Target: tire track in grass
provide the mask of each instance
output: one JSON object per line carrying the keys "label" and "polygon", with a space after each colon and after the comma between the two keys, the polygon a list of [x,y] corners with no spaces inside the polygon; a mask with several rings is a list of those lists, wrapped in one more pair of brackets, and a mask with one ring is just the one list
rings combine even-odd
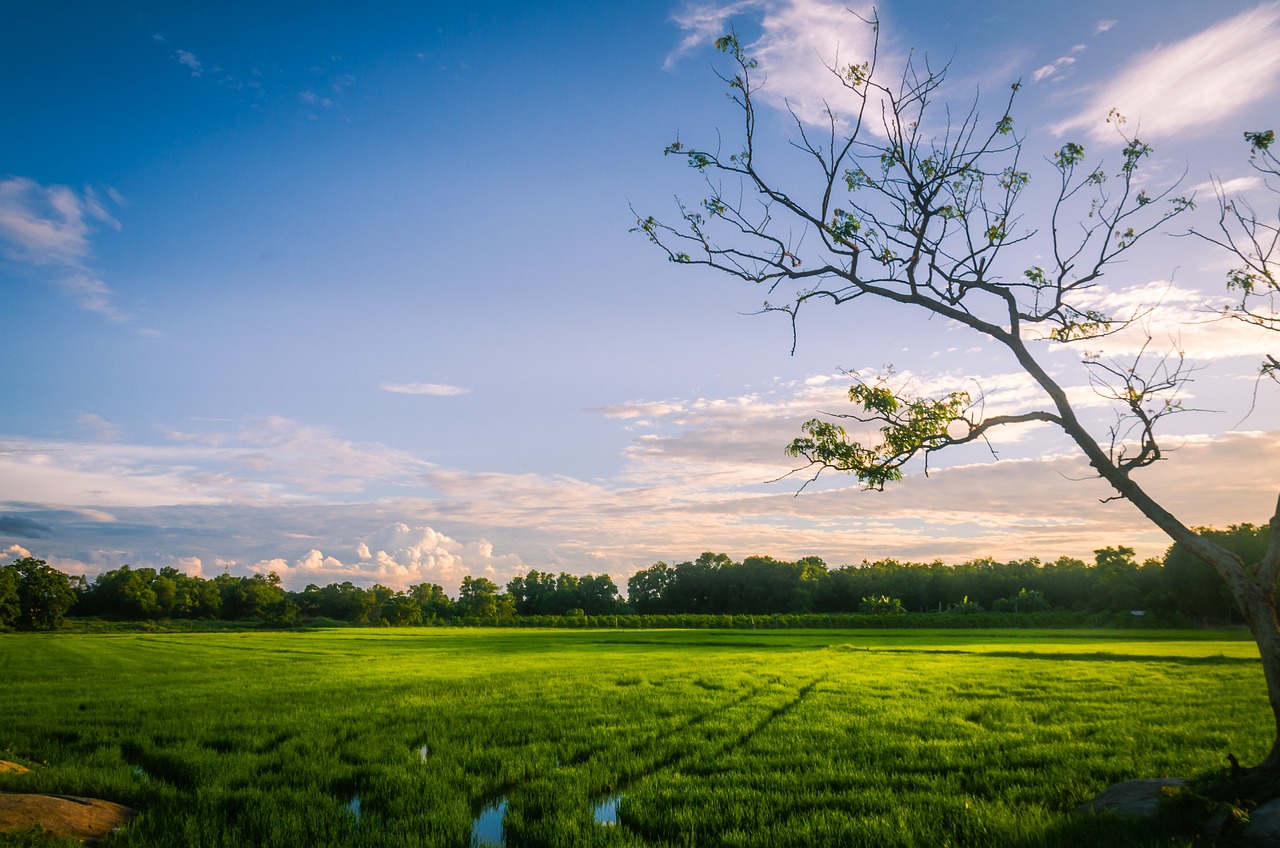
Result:
{"label": "tire track in grass", "polygon": [[[790,714],[809,698],[818,685],[826,681],[829,676],[824,674],[807,682],[796,690],[793,696],[771,709],[757,721],[736,734],[715,742],[708,739],[709,747],[675,753],[654,763],[651,768],[639,774],[629,777],[604,795],[595,797],[613,799],[615,814],[621,797],[632,788],[643,781],[669,770],[697,772],[696,763],[708,764],[718,761],[728,753],[742,748],[750,744],[779,720]],[[642,827],[632,825],[631,830],[642,838],[662,840],[662,834],[649,833]],[[624,827],[621,817],[617,816],[617,824]]]}
{"label": "tire track in grass", "polygon": [[[711,739],[706,740],[710,747],[704,750],[678,751],[655,761],[651,767],[637,774],[630,775],[617,783],[614,792],[619,793],[647,778],[670,768],[686,766],[699,759],[714,760],[723,756],[726,752],[746,746],[775,722],[797,708],[827,676],[823,675],[800,687],[794,696],[771,710],[759,721],[734,737],[713,743]],[[743,698],[738,701],[738,707],[747,704],[752,698]],[[759,689],[751,694],[758,694]]]}
{"label": "tire track in grass", "polygon": [[[601,803],[613,799],[613,817],[608,826],[617,826],[616,804],[627,787],[690,756],[687,752],[674,751],[654,759],[657,752],[670,738],[684,735],[718,715],[744,707],[760,697],[765,687],[761,685],[736,694],[693,714],[683,721],[655,730],[642,739],[617,748],[597,747],[565,761],[556,767],[555,772],[582,771],[588,776],[596,771],[613,772],[614,778],[601,782],[586,777],[588,804],[596,818]],[[545,779],[545,774],[536,777],[515,781],[499,786],[472,802],[473,820],[472,845],[506,844],[505,827],[495,824],[491,819],[494,815],[505,817],[508,799],[521,790]],[[794,706],[794,699],[770,712],[763,722],[751,730],[755,732]],[[643,764],[641,770],[631,774],[625,767],[620,770],[614,764],[638,761]],[[495,840],[493,834],[495,830],[503,834]]]}
{"label": "tire track in grass", "polygon": [[758,686],[736,696],[728,698],[691,715],[686,719],[667,727],[654,730],[643,739],[627,745],[621,749],[602,747],[590,749],[565,761],[564,767],[571,768],[585,765],[598,757],[612,752],[629,753],[638,758],[646,748],[650,748],[666,739],[686,732],[703,724],[713,717],[746,704],[760,695],[764,687]]}
{"label": "tire track in grass", "polygon": [[[744,711],[754,712],[753,705],[769,693],[764,683],[737,692],[673,724],[653,730],[640,739],[617,746],[590,748],[566,760],[553,770],[562,775],[578,773],[582,776],[573,782],[585,789],[589,806],[597,817],[601,802],[612,802],[613,817],[608,826],[623,826],[617,817],[617,805],[626,791],[639,782],[669,769],[686,767],[700,760],[716,760],[729,751],[746,745],[776,722],[796,709],[828,675],[823,675],[802,685],[781,703],[769,709],[757,720],[742,728],[741,724],[724,729],[711,728],[705,735],[697,732],[716,718]],[[549,777],[541,775],[502,784],[474,799],[471,806],[476,827],[484,816],[504,815],[510,798]],[[535,818],[527,823],[536,826],[540,805],[534,805]],[[699,680],[693,684],[709,691],[716,691]]]}

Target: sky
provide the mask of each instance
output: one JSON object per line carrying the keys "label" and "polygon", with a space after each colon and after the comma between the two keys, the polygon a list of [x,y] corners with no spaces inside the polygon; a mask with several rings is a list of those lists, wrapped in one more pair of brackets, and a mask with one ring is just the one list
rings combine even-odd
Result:
{"label": "sky", "polygon": [[[832,566],[890,557],[917,561],[1076,556],[1113,544],[1158,557],[1169,541],[1094,478],[1075,449],[1046,426],[999,434],[992,447],[944,453],[883,492],[861,492],[855,480],[828,474],[803,491],[784,448],[816,414],[846,411],[849,374],[884,373],[922,393],[980,386],[991,409],[1040,409],[1045,401],[1005,354],[959,327],[883,306],[811,309],[798,325],[759,312],[764,293],[713,271],[675,266],[634,230],[637,212],[674,219],[676,196],[696,202],[706,187],[664,147],[675,139],[708,144],[739,129],[710,42],[732,27],[761,65],[759,126],[783,180],[805,180],[784,144],[838,98],[823,64],[869,56],[868,30],[842,1],[741,0],[729,3],[261,3],[61,2],[7,5],[0,13],[1,100],[8,130],[0,135],[0,555],[31,555],[88,578],[119,565],[174,567],[203,576],[275,572],[294,590],[311,583],[441,584],[452,594],[466,574],[505,581],[530,569],[626,576],[655,562],[695,559],[702,551],[823,558]],[[1280,390],[1256,380],[1259,357],[1280,344],[1242,325],[1208,320],[1222,303],[1229,256],[1181,233],[1216,223],[1213,179],[1264,211],[1278,204],[1250,169],[1242,132],[1280,126],[1280,2],[1039,4],[906,2],[879,3],[881,68],[899,70],[908,56],[950,69],[945,94],[957,114],[1022,82],[1013,114],[1033,163],[1074,139],[1100,155],[1119,146],[1112,107],[1156,150],[1143,173],[1197,197],[1196,215],[1149,237],[1094,293],[1100,308],[1143,312],[1156,345],[1180,345],[1197,368],[1182,397],[1190,412],[1168,419],[1167,458],[1138,479],[1190,526],[1267,521],[1280,488]],[[1112,415],[1069,354],[1046,354],[1102,439]],[[1129,356],[1139,342],[1117,336],[1106,352]]]}

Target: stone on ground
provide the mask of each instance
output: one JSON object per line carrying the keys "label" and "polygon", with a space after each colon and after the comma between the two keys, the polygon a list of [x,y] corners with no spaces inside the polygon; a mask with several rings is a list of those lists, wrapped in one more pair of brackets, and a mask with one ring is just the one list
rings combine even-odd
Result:
{"label": "stone on ground", "polygon": [[1078,813],[1097,813],[1108,811],[1130,816],[1144,818],[1155,818],[1159,813],[1160,803],[1165,787],[1179,787],[1188,782],[1182,778],[1146,778],[1131,780],[1112,785],[1094,798],[1077,808]]}

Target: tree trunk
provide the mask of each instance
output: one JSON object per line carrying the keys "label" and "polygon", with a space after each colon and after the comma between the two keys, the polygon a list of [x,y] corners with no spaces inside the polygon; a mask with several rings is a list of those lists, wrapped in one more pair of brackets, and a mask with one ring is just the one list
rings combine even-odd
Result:
{"label": "tree trunk", "polygon": [[1258,646],[1270,704],[1274,715],[1275,731],[1270,752],[1254,769],[1272,774],[1280,782],[1280,619],[1277,615],[1277,583],[1280,578],[1280,502],[1270,522],[1272,533],[1265,556],[1250,568],[1226,551],[1196,551],[1226,582]]}
{"label": "tree trunk", "polygon": [[[1269,753],[1257,767],[1258,770],[1270,772],[1280,778],[1280,628],[1277,623],[1273,589],[1265,593],[1262,587],[1256,587],[1254,608],[1245,612],[1259,650],[1269,699],[1275,718],[1275,736]],[[1263,594],[1271,594],[1271,603],[1259,602]]]}

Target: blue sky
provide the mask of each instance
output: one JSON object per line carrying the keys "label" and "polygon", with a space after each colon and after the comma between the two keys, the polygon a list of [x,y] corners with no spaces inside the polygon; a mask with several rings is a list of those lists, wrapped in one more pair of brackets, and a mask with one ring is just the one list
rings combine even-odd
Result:
{"label": "blue sky", "polygon": [[[822,58],[866,51],[866,32],[839,2],[745,0],[730,4],[365,4],[33,3],[0,12],[0,53],[8,131],[0,136],[0,310],[7,328],[0,382],[0,553],[35,555],[87,575],[128,562],[210,574],[277,570],[291,587],[346,579],[401,587],[483,573],[501,582],[527,568],[626,575],[657,560],[686,560],[709,548],[734,555],[821,556],[833,565],[886,556],[962,561],[977,556],[1085,556],[1100,545],[1127,544],[1154,556],[1167,543],[1127,505],[1111,503],[1066,444],[1043,429],[1005,437],[999,462],[973,451],[878,495],[832,477],[797,498],[782,448],[817,411],[840,408],[844,369],[872,372],[889,363],[924,389],[975,379],[1010,406],[1032,402],[1028,383],[988,346],[951,328],[887,310],[815,312],[802,323],[794,357],[786,322],[756,315],[762,294],[713,273],[674,267],[633,232],[633,208],[671,217],[674,195],[699,198],[696,176],[661,151],[674,138],[705,140],[735,128],[708,42],[732,23],[761,60],[770,84],[804,114],[826,92]],[[1280,3],[1073,3],[1071,11],[985,3],[880,3],[886,67],[913,51],[950,64],[955,103],[1023,81],[1016,117],[1037,157],[1072,139],[1112,145],[1106,112],[1118,106],[1156,149],[1152,179],[1183,176],[1212,223],[1211,177],[1274,206],[1250,175],[1241,131],[1280,125]],[[1172,458],[1142,478],[1193,526],[1266,520],[1280,479],[1280,408],[1274,388],[1254,387],[1258,352],[1276,344],[1236,325],[1203,322],[1205,304],[1220,304],[1226,259],[1197,242],[1161,235],[1108,282],[1112,308],[1163,297],[1158,337],[1174,336],[1203,367],[1189,391],[1200,412],[1171,422]],[[789,118],[767,105],[760,130],[785,139]]]}

